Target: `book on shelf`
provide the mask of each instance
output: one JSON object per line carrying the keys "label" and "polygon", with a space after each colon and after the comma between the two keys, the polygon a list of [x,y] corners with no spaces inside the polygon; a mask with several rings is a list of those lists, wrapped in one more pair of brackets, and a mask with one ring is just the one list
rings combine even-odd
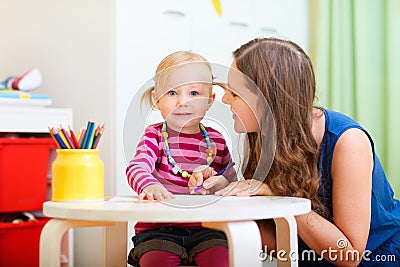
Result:
{"label": "book on shelf", "polygon": [[48,106],[52,104],[51,100],[49,96],[44,94],[39,94],[27,92],[23,92],[18,90],[8,89],[1,89],[0,92],[0,105],[29,106]]}

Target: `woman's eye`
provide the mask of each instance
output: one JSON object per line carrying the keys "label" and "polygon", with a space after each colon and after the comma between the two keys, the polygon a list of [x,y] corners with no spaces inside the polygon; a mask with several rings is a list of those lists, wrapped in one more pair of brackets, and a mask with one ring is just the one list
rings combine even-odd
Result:
{"label": "woman's eye", "polygon": [[229,84],[224,84],[223,88],[225,91],[226,92],[230,93],[232,97],[235,97],[239,95],[235,94],[232,88]]}
{"label": "woman's eye", "polygon": [[230,91],[230,92],[232,96],[233,97],[239,96],[232,91]]}
{"label": "woman's eye", "polygon": [[196,91],[191,91],[189,94],[192,96],[196,96],[200,94]]}

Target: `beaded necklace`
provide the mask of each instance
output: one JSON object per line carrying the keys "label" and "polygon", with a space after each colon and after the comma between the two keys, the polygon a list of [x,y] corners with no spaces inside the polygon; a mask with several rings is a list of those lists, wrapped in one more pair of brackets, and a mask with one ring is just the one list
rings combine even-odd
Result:
{"label": "beaded necklace", "polygon": [[[165,120],[162,127],[162,134],[165,145],[166,152],[168,160],[173,166],[172,172],[175,174],[180,173],[183,178],[188,178],[192,175],[188,173],[189,172],[183,170],[179,167],[174,159],[171,155],[171,152],[169,147],[168,140],[167,125]],[[207,147],[206,151],[208,155],[206,162],[207,166],[210,166],[214,159],[213,157],[216,153],[216,149],[212,148],[208,133],[202,123],[199,123],[199,127],[203,134],[206,142],[207,143]]]}

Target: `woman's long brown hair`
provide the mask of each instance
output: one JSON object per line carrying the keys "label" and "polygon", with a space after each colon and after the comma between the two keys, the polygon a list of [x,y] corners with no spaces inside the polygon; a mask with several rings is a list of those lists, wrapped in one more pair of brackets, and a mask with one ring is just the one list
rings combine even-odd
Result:
{"label": "woman's long brown hair", "polygon": [[[312,133],[313,106],[315,98],[315,77],[310,59],[298,45],[290,41],[273,38],[265,38],[263,39],[255,39],[243,45],[233,53],[237,68],[255,84],[264,96],[271,110],[276,129],[276,145],[275,152],[271,167],[264,181],[269,185],[275,195],[302,197],[310,199],[314,210],[325,217],[326,209],[321,202],[319,197],[318,148]],[[260,157],[262,150],[260,140],[262,129],[260,132],[247,134],[249,149],[248,156],[245,160],[247,165],[244,171],[244,177],[249,179],[253,177],[260,163]]]}

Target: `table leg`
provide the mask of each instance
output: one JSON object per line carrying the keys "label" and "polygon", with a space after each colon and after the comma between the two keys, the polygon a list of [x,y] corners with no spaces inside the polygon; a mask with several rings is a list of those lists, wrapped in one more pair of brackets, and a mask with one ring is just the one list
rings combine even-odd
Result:
{"label": "table leg", "polygon": [[205,227],[222,231],[226,234],[228,242],[229,250],[229,257],[230,267],[239,267],[243,266],[262,267],[262,262],[259,258],[259,254],[261,251],[261,239],[259,230],[257,225],[255,221],[239,221],[237,222],[204,222],[201,224]]}
{"label": "table leg", "polygon": [[104,262],[106,267],[119,267],[127,265],[127,233],[128,235],[127,226],[128,222],[119,222],[112,225],[104,228],[104,246],[105,250],[104,253],[105,257]]}
{"label": "table leg", "polygon": [[288,267],[286,266],[294,267],[298,266],[297,256],[298,258],[298,245],[297,228],[297,224],[294,216],[288,216],[281,218],[274,218],[276,226],[276,234],[277,256],[277,261],[278,259],[277,266],[280,267]]}
{"label": "table leg", "polygon": [[112,225],[116,223],[110,222],[82,221],[75,220],[53,219],[46,223],[42,230],[40,240],[40,254],[39,252],[40,266],[43,267],[60,267],[60,260],[61,240],[65,232],[71,228],[73,228],[103,226]]}

